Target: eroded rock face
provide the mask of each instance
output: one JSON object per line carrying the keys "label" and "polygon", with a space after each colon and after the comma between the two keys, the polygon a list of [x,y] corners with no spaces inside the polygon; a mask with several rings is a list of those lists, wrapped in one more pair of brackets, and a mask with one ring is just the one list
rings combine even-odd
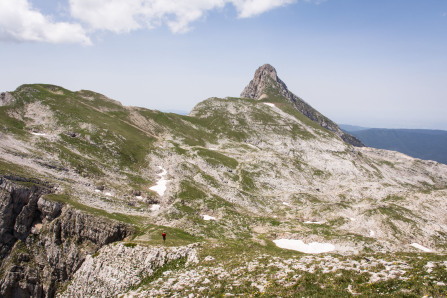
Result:
{"label": "eroded rock face", "polygon": [[249,98],[259,100],[271,96],[272,94],[283,97],[290,101],[299,111],[307,117],[321,126],[333,132],[346,142],[355,146],[361,147],[365,146],[358,139],[342,131],[337,124],[332,121],[317,111],[302,99],[289,91],[286,85],[277,75],[276,69],[273,66],[266,64],[257,69],[253,79],[244,89],[240,96],[243,98]]}
{"label": "eroded rock face", "polygon": [[267,96],[266,92],[268,87],[273,87],[278,88],[279,93],[285,96],[288,94],[288,89],[284,82],[279,79],[275,68],[269,64],[265,64],[257,69],[254,76],[253,80],[250,81],[249,85],[246,86],[243,91],[240,95],[240,97],[245,98],[260,99],[264,96]]}
{"label": "eroded rock face", "polygon": [[42,193],[45,193],[51,191],[47,188],[34,186],[30,187],[22,187],[1,176],[0,179],[0,256],[0,260],[3,260],[9,253],[9,252],[17,240],[21,240],[24,241],[30,232],[33,222],[37,221],[41,221],[41,216],[45,214],[38,208],[37,203]]}
{"label": "eroded rock face", "polygon": [[186,264],[198,262],[196,244],[180,247],[173,247],[169,248],[161,247],[127,246],[122,243],[106,245],[98,251],[98,254],[93,257],[88,255],[86,260],[75,274],[72,281],[64,292],[57,297],[115,297],[119,294],[127,291],[132,286],[138,285],[145,277],[150,276],[159,268],[172,261],[183,259]]}
{"label": "eroded rock face", "polygon": [[0,297],[53,297],[57,289],[70,279],[75,271],[81,266],[87,255],[95,253],[102,246],[115,241],[122,240],[133,232],[133,228],[124,224],[82,212],[56,202],[46,200],[40,196],[52,190],[37,186],[30,187],[22,186],[1,177],[0,182],[0,235],[1,261],[0,274],[3,278],[0,282]]}

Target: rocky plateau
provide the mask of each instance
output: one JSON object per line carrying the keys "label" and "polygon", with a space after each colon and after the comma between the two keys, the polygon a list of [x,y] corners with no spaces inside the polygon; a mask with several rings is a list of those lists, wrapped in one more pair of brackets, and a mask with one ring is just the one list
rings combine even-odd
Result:
{"label": "rocky plateau", "polygon": [[[103,95],[87,90],[71,91],[58,86],[41,84],[25,85],[0,95],[0,297],[184,297],[247,296],[293,297],[297,295],[329,297],[360,295],[439,296],[447,294],[447,199],[447,165],[427,160],[416,159],[397,152],[366,147],[356,138],[344,132],[333,122],[290,91],[271,65],[266,64],[257,69],[254,77],[238,98],[210,98],[197,104],[187,116],[135,107],[126,107]],[[161,239],[162,231],[168,234],[166,242]]]}

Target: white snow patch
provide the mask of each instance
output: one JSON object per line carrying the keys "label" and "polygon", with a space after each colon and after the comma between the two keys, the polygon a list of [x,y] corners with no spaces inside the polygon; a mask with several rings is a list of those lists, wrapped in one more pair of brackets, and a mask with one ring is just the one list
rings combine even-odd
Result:
{"label": "white snow patch", "polygon": [[290,206],[290,204],[286,202],[283,202],[283,205],[288,206]]}
{"label": "white snow patch", "polygon": [[312,242],[308,244],[305,244],[302,240],[286,239],[278,239],[273,241],[278,247],[288,249],[299,251],[305,253],[324,253],[328,252],[333,251],[335,250],[335,246],[332,244],[328,243],[324,243]]}
{"label": "white snow patch", "polygon": [[309,224],[324,224],[324,222],[316,221],[306,221],[302,223]]}
{"label": "white snow patch", "polygon": [[208,215],[203,215],[203,219],[208,221],[209,220],[216,220],[216,218]]}
{"label": "white snow patch", "polygon": [[157,175],[161,177],[160,178],[156,185],[149,188],[152,190],[156,192],[161,196],[163,196],[165,191],[166,191],[166,185],[169,180],[167,180],[163,177],[167,174],[167,172],[163,167],[159,166],[157,167],[163,171]]}
{"label": "white snow patch", "polygon": [[45,136],[48,134],[43,133],[31,132],[31,134],[38,136]]}
{"label": "white snow patch", "polygon": [[375,232],[372,230],[369,231],[369,236],[371,237],[375,236]]}
{"label": "white snow patch", "polygon": [[433,252],[430,249],[423,246],[419,244],[415,243],[411,243],[410,245],[425,252]]}
{"label": "white snow patch", "polygon": [[95,188],[95,192],[100,193],[101,191],[102,190],[96,189]]}
{"label": "white snow patch", "polygon": [[272,103],[268,103],[264,102],[263,104],[267,105],[271,107],[275,107],[276,106]]}
{"label": "white snow patch", "polygon": [[349,219],[352,221],[356,221],[356,219],[352,217]]}
{"label": "white snow patch", "polygon": [[105,193],[106,196],[111,196],[113,195],[109,192]]}
{"label": "white snow patch", "polygon": [[160,209],[160,205],[158,204],[153,204],[151,207],[151,211],[158,211]]}
{"label": "white snow patch", "polygon": [[141,196],[136,196],[137,199],[142,200],[144,198]]}
{"label": "white snow patch", "polygon": [[207,149],[215,151],[216,150],[218,150],[218,148],[216,147],[210,147]]}

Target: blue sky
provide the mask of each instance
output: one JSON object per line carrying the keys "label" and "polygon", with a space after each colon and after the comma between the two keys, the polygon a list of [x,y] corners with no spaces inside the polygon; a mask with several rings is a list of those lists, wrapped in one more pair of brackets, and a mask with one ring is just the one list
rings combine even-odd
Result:
{"label": "blue sky", "polygon": [[447,129],[447,0],[328,0],[324,1],[300,0],[104,0],[0,0],[0,91],[13,90],[23,83],[51,83],[73,90],[88,89],[102,93],[125,104],[163,110],[190,110],[195,104],[209,97],[238,96],[251,79],[257,67],[265,63],[271,63],[291,91],[336,122],[370,127]]}

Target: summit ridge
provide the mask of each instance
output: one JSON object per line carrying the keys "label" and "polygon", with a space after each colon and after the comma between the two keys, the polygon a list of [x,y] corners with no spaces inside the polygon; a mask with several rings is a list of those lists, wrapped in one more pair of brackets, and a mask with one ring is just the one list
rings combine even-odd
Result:
{"label": "summit ridge", "polygon": [[342,131],[335,122],[334,122],[320,113],[302,99],[290,91],[288,89],[286,84],[278,77],[276,69],[271,64],[264,64],[255,71],[254,77],[244,89],[240,95],[241,98],[249,98],[257,100],[262,100],[268,98],[283,97],[293,104],[296,109],[297,109],[308,118],[323,127],[333,132],[347,143],[359,147],[363,147],[364,145],[360,140],[349,134]]}

